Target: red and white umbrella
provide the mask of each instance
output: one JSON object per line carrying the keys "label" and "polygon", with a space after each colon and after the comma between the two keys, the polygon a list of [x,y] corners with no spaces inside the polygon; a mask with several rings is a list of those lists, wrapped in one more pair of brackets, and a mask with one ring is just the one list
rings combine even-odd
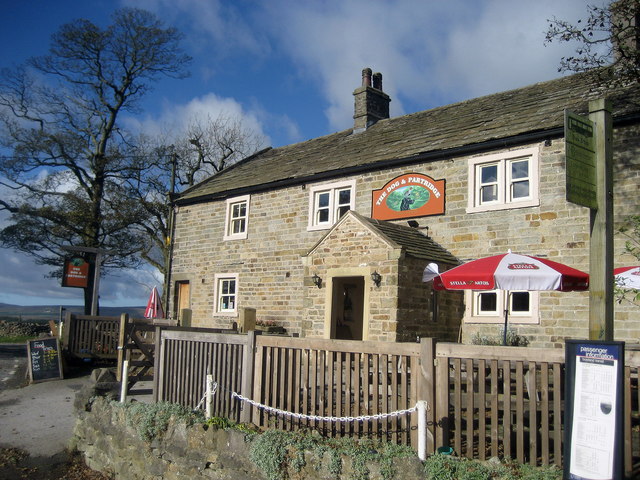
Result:
{"label": "red and white umbrella", "polygon": [[471,261],[442,273],[434,278],[434,289],[439,290],[462,290],[466,289],[481,290],[493,290],[497,289],[508,290],[538,291],[545,290],[572,291],[584,291],[589,289],[589,278],[588,274],[563,264],[542,258],[518,254],[509,253],[487,257]]}
{"label": "red and white umbrella", "polygon": [[[508,291],[512,290],[527,291],[544,291],[548,290],[567,291],[585,291],[589,289],[589,274],[560,263],[543,258],[517,254],[510,252],[471,261],[442,273],[438,274],[436,264],[428,264],[423,275],[423,282],[432,279],[436,290],[506,290],[508,299]],[[506,344],[506,335],[509,309],[505,307],[505,325],[504,335]]]}
{"label": "red and white umbrella", "polygon": [[620,288],[627,289],[640,290],[640,266],[632,266],[630,267],[621,267],[614,269],[614,276],[616,285]]}
{"label": "red and white umbrella", "polygon": [[144,317],[147,318],[164,318],[163,308],[162,308],[160,296],[156,287],[154,286],[152,290],[145,310]]}

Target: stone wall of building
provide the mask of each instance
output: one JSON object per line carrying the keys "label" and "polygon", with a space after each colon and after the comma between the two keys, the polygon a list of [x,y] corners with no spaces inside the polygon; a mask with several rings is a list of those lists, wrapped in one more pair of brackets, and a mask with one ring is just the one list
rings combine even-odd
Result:
{"label": "stone wall of building", "polygon": [[398,284],[398,341],[412,342],[423,337],[433,338],[437,341],[453,342],[457,341],[460,330],[461,321],[464,310],[459,294],[455,292],[435,291],[430,284],[425,285],[422,281],[422,277],[425,266],[425,260],[409,257],[402,259]]}
{"label": "stone wall of building", "polygon": [[[373,257],[368,256],[363,239],[354,237],[354,245],[332,245],[331,259],[324,265],[309,264],[304,257],[328,231],[307,231],[310,184],[251,195],[247,240],[224,241],[225,200],[182,207],[178,213],[172,280],[187,279],[191,282],[191,301],[194,325],[228,327],[235,318],[214,315],[214,281],[216,273],[239,273],[239,306],[255,308],[258,320],[271,320],[302,336],[323,336],[327,293],[314,287],[310,279],[313,271],[357,264],[374,265]],[[589,271],[589,209],[565,201],[565,172],[564,139],[554,141],[522,146],[539,148],[540,206],[473,213],[468,213],[468,156],[441,160],[372,172],[338,180],[356,180],[356,211],[364,216],[371,216],[371,192],[397,176],[413,171],[446,181],[446,214],[417,219],[435,241],[464,261],[508,251],[544,256],[584,271]],[[539,324],[518,324],[516,318],[511,325],[520,333],[528,337],[532,345],[542,347],[562,345],[564,337],[588,337],[588,292],[539,292]],[[428,285],[398,285],[397,272],[379,270],[394,268],[384,259],[378,259],[376,266],[385,279],[381,287],[370,291],[371,340],[396,339],[397,304],[407,290],[415,298],[428,295]],[[639,213],[637,197],[640,183],[640,165],[637,127],[615,131],[616,168],[615,201],[617,226],[627,214]],[[635,305],[616,305],[616,339],[637,343],[640,334],[640,319]],[[462,322],[462,339],[466,342],[477,332],[498,335],[503,324],[479,324]],[[625,240],[617,235],[615,250],[616,266],[635,264],[633,258],[621,256]],[[459,294],[446,299],[452,308],[461,295],[469,302],[469,295]],[[462,318],[447,321],[453,325]],[[413,319],[408,322],[415,325],[420,321]]]}

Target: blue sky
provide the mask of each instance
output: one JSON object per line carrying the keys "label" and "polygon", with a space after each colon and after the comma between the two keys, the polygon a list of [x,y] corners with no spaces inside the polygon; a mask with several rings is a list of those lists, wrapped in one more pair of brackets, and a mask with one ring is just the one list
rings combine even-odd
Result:
{"label": "blue sky", "polygon": [[[147,9],[185,34],[183,47],[194,58],[189,79],[163,81],[146,97],[141,114],[126,120],[144,129],[179,128],[193,112],[207,112],[215,119],[221,112],[241,117],[247,125],[265,136],[274,148],[352,127],[353,90],[360,85],[362,68],[367,67],[383,74],[383,89],[391,98],[391,116],[398,116],[558,77],[557,67],[562,56],[572,53],[573,45],[543,44],[549,18],[556,17],[574,22],[586,16],[585,0],[447,0],[307,0],[32,0],[28,1],[0,0],[0,68],[20,64],[28,57],[47,53],[50,35],[61,25],[82,17],[106,27],[111,12],[122,5]],[[0,248],[0,303],[35,304],[82,304],[82,290],[61,287],[58,280],[45,278],[48,269],[34,265],[27,257]],[[140,270],[101,280],[101,305],[144,305],[152,286],[162,282],[150,272]],[[602,0],[587,2],[602,6]]]}

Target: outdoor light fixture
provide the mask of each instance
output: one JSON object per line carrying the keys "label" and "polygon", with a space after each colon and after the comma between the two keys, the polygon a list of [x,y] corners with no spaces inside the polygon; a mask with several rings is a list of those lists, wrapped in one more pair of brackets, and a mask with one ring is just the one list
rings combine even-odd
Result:
{"label": "outdoor light fixture", "polygon": [[315,273],[312,277],[312,280],[315,285],[319,288],[321,288],[322,283],[322,279],[316,274]]}
{"label": "outdoor light fixture", "polygon": [[372,280],[377,287],[379,287],[381,282],[382,277],[381,276],[377,271],[374,271],[371,275]]}

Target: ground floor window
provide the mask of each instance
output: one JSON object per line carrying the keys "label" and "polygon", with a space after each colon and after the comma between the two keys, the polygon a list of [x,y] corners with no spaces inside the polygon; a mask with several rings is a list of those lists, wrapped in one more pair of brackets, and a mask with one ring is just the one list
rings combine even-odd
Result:
{"label": "ground floor window", "polygon": [[233,315],[237,313],[237,302],[238,280],[238,274],[220,274],[216,276],[216,294],[215,292],[216,304],[215,313],[222,314]]}
{"label": "ground floor window", "polygon": [[505,307],[508,312],[508,318],[510,323],[539,323],[538,312],[538,293],[525,291],[512,291],[508,292],[501,290],[496,290],[492,291],[468,291],[465,298],[467,307],[465,317],[465,321],[469,323],[500,323],[504,322]]}

